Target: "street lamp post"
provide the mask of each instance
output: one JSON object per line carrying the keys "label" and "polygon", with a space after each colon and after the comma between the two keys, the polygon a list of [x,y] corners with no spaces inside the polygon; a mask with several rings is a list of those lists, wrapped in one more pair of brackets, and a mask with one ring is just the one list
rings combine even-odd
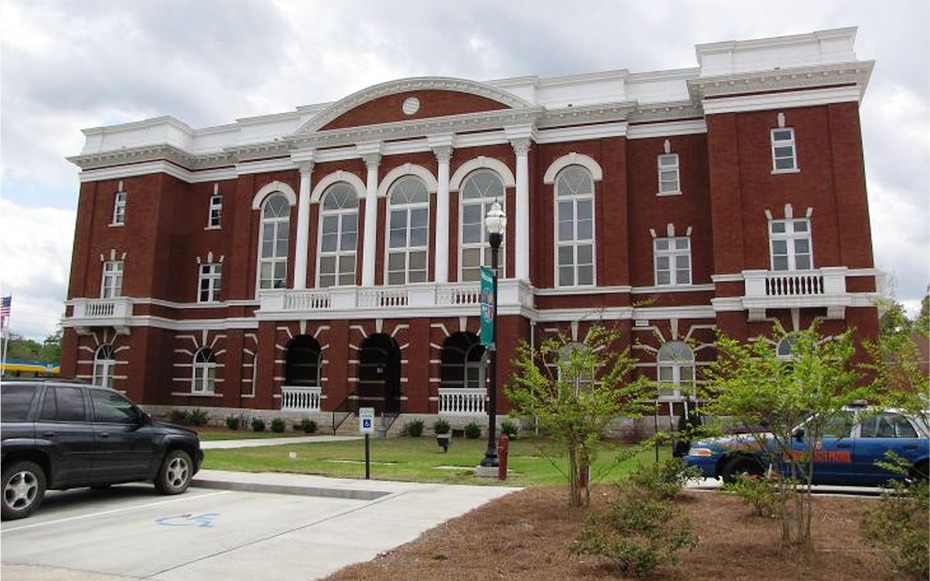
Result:
{"label": "street lamp post", "polygon": [[493,272],[493,282],[492,290],[494,305],[492,320],[492,330],[493,342],[489,349],[489,367],[490,379],[489,383],[488,412],[489,419],[487,448],[484,459],[480,462],[482,467],[498,467],[499,462],[497,453],[496,442],[497,359],[497,318],[499,301],[498,292],[498,254],[506,227],[506,216],[499,203],[495,201],[485,219],[485,224],[491,249],[491,265]]}

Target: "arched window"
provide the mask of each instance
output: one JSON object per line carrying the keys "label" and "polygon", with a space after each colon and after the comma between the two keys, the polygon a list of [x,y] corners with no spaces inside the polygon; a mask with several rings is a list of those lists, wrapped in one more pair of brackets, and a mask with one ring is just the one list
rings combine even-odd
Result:
{"label": "arched window", "polygon": [[338,182],[330,187],[323,195],[320,214],[318,265],[317,273],[318,279],[317,287],[323,287],[354,285],[356,281],[356,251],[358,235],[358,199],[354,188],[346,182]]}
{"label": "arched window", "polygon": [[779,341],[776,348],[776,354],[779,359],[789,360],[793,359],[795,346],[797,342],[797,336],[789,335]]}
{"label": "arched window", "polygon": [[658,381],[662,384],[670,384],[675,387],[660,388],[660,395],[679,395],[681,385],[690,386],[694,384],[695,374],[694,354],[690,347],[682,341],[669,341],[660,348],[657,355],[658,371]]}
{"label": "arched window", "polygon": [[389,196],[388,254],[387,261],[387,285],[398,285],[427,281],[428,267],[429,223],[429,194],[423,181],[414,176],[406,176],[399,179],[392,187]]}
{"label": "arched window", "polygon": [[588,170],[581,166],[573,165],[564,169],[558,176],[556,183],[555,220],[556,236],[556,286],[589,286],[595,284],[594,258],[594,187],[592,177]]}
{"label": "arched window", "polygon": [[[461,281],[480,281],[480,265],[491,265],[491,249],[487,239],[487,231],[484,224],[484,219],[494,202],[499,201],[503,206],[504,188],[502,180],[496,172],[484,168],[471,173],[464,182],[460,192],[460,214],[461,240],[459,265]],[[499,255],[499,272],[505,272],[503,257],[507,254],[502,251]]]}
{"label": "arched window", "polygon": [[115,364],[115,353],[112,346],[108,344],[103,344],[96,350],[94,362],[93,384],[113,388],[113,379]]}
{"label": "arched window", "polygon": [[280,193],[276,193],[268,196],[263,205],[259,249],[259,290],[283,288],[286,286],[290,206],[285,195]]}
{"label": "arched window", "polygon": [[445,341],[441,354],[441,387],[453,388],[484,389],[484,374],[486,349],[480,342],[479,338],[474,333],[455,333]]}
{"label": "arched window", "polygon": [[216,360],[212,350],[208,348],[201,348],[195,355],[194,359],[192,381],[192,393],[199,394],[211,394],[215,392]]}
{"label": "arched window", "polygon": [[564,345],[560,350],[558,368],[558,375],[559,381],[570,382],[576,392],[592,387],[596,379],[596,370],[593,360],[587,359],[591,351],[589,346],[579,342],[572,342]]}

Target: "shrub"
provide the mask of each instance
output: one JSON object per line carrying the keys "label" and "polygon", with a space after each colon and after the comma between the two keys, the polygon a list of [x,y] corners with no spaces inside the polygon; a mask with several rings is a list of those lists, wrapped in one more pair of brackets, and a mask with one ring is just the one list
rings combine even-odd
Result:
{"label": "shrub", "polygon": [[451,427],[449,423],[444,419],[440,418],[433,423],[433,430],[435,434],[447,434],[451,432]]}
{"label": "shrub", "polygon": [[688,467],[681,459],[672,457],[662,462],[651,464],[645,466],[641,465],[629,475],[629,479],[632,484],[650,492],[660,499],[669,500],[675,497],[682,489],[688,480],[701,477],[700,470],[696,467]]}
{"label": "shrub", "polygon": [[318,428],[317,424],[314,420],[307,418],[303,418],[300,422],[299,427],[303,432],[308,434],[316,432]]}
{"label": "shrub", "polygon": [[225,418],[225,424],[228,429],[233,430],[239,430],[241,423],[241,417],[234,415],[230,415]]}
{"label": "shrub", "polygon": [[519,432],[519,428],[516,422],[510,419],[507,419],[502,422],[501,427],[501,433],[508,436],[508,438],[512,440],[517,438]]}
{"label": "shrub", "polygon": [[190,423],[190,425],[197,426],[201,426],[206,425],[209,419],[209,414],[207,411],[196,408],[189,411],[188,414],[188,420]]}
{"label": "shrub", "polygon": [[[893,481],[883,490],[880,502],[868,508],[863,516],[863,531],[870,543],[886,552],[897,570],[915,580],[926,580],[930,571],[930,543],[927,532],[930,525],[930,488],[926,481],[908,482]],[[909,463],[899,457],[893,457],[882,466],[906,475]]]}
{"label": "shrub", "polygon": [[737,477],[736,481],[724,485],[723,490],[739,496],[753,511],[756,516],[773,517],[777,515],[780,504],[777,486],[773,481],[762,477],[746,474]]}
{"label": "shrub", "polygon": [[263,419],[259,417],[254,417],[251,421],[251,426],[254,432],[264,432],[266,427],[265,423]]}
{"label": "shrub", "polygon": [[465,434],[466,438],[471,439],[477,439],[481,437],[482,431],[480,426],[475,422],[473,421],[466,425],[465,430]]}
{"label": "shrub", "polygon": [[270,426],[272,432],[277,433],[284,433],[286,426],[285,420],[281,418],[272,418]]}
{"label": "shrub", "polygon": [[424,429],[424,423],[422,419],[415,419],[410,422],[406,423],[403,431],[404,435],[412,437],[421,437],[423,433]]}
{"label": "shrub", "polygon": [[691,524],[671,501],[637,484],[632,479],[617,485],[617,497],[607,505],[606,510],[597,512],[588,518],[579,537],[570,547],[572,553],[601,555],[614,560],[619,570],[625,574],[632,574],[639,578],[646,576],[660,565],[677,563],[677,552],[684,548],[692,549],[698,544],[698,538],[694,533]]}
{"label": "shrub", "polygon": [[166,420],[170,423],[181,425],[188,425],[190,421],[189,411],[181,409],[171,409],[166,416]]}

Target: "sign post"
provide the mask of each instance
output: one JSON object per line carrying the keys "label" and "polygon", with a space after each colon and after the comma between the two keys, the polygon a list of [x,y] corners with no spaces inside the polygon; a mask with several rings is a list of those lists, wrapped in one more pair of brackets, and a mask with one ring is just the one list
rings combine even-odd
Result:
{"label": "sign post", "polygon": [[370,435],[375,432],[374,425],[374,408],[368,407],[363,408],[359,408],[359,430],[365,437],[365,478],[370,480]]}

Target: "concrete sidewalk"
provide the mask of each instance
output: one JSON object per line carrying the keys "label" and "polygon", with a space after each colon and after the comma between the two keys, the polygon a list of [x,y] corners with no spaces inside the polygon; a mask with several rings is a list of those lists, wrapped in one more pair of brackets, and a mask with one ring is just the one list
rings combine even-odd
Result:
{"label": "concrete sidewalk", "polygon": [[360,440],[364,438],[361,436],[341,436],[319,435],[317,436],[305,436],[270,438],[240,439],[234,440],[215,440],[201,441],[201,448],[204,450],[219,449],[229,449],[285,445],[321,443]]}

